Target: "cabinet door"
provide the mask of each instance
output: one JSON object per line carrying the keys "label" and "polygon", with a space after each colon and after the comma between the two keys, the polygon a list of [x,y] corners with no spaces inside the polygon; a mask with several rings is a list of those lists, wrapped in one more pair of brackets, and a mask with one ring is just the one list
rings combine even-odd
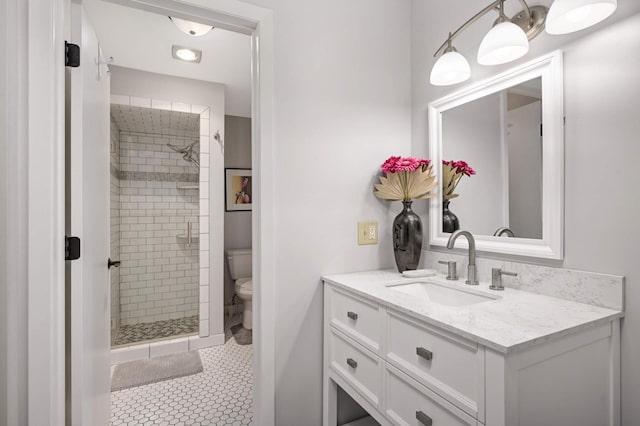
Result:
{"label": "cabinet door", "polygon": [[619,329],[617,321],[588,328],[517,351],[506,356],[491,350],[486,351],[487,399],[486,425],[495,426],[577,425],[582,426],[620,426],[619,383]]}
{"label": "cabinet door", "polygon": [[402,426],[466,426],[478,424],[476,420],[400,371],[387,364],[385,372],[386,392],[385,398],[386,402],[386,415],[394,424]]}

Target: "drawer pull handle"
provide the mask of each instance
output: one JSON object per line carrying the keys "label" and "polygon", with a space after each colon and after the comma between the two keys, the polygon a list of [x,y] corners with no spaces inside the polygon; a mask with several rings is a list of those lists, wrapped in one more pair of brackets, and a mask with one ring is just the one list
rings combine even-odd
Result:
{"label": "drawer pull handle", "polygon": [[355,369],[357,367],[357,363],[354,359],[350,358],[347,358],[346,362],[350,367]]}
{"label": "drawer pull handle", "polygon": [[421,411],[416,411],[416,419],[424,425],[427,426],[432,426],[433,422],[431,418],[428,415]]}
{"label": "drawer pull handle", "polygon": [[353,320],[357,320],[358,316],[358,314],[354,312],[349,311],[347,314],[348,318],[349,318]]}
{"label": "drawer pull handle", "polygon": [[421,357],[427,360],[432,360],[433,356],[433,353],[430,351],[422,347],[417,347],[416,350],[416,354]]}

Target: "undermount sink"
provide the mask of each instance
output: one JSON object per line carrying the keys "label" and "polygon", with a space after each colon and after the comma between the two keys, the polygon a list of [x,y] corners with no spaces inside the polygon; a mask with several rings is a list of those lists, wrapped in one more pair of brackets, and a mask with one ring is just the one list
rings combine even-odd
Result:
{"label": "undermount sink", "polygon": [[430,281],[409,281],[389,284],[387,287],[396,291],[407,294],[421,300],[438,304],[449,306],[466,306],[498,299],[498,296],[494,297],[454,288]]}

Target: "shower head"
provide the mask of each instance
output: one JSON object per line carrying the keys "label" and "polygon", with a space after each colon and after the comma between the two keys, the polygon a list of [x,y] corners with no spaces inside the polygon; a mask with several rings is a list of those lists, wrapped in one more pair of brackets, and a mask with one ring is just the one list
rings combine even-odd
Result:
{"label": "shower head", "polygon": [[196,140],[192,143],[184,147],[177,146],[167,143],[167,146],[171,148],[175,152],[183,154],[183,159],[188,162],[195,164],[198,168],[200,167],[199,162],[199,155],[198,151],[195,151],[195,146],[200,142]]}
{"label": "shower head", "polygon": [[194,141],[194,142],[184,147],[181,147],[173,145],[169,143],[166,145],[170,147],[170,148],[176,152],[181,153],[185,153],[192,152],[196,144],[198,144],[198,141]]}

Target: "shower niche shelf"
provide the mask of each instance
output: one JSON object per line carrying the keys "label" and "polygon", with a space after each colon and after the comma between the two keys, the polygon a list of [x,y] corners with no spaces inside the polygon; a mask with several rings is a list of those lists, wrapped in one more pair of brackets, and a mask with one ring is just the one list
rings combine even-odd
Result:
{"label": "shower niche shelf", "polygon": [[178,184],[177,189],[182,190],[197,190],[199,189],[199,185],[195,184],[196,185],[179,185]]}

